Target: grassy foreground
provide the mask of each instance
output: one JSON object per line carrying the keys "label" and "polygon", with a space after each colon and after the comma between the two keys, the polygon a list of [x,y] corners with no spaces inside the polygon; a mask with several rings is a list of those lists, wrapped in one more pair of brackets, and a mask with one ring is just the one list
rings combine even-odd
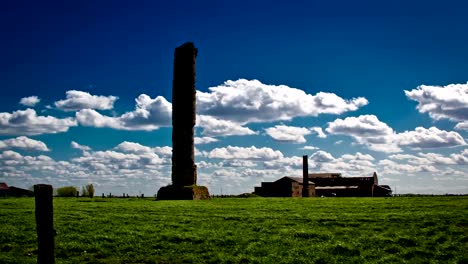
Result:
{"label": "grassy foreground", "polygon": [[[468,263],[468,197],[401,197],[397,198],[281,198],[215,199],[208,201],[154,201],[149,199],[67,198],[54,198],[54,212],[56,235],[56,263]],[[0,263],[35,263],[37,251],[34,212],[34,198],[9,198],[0,200]]]}

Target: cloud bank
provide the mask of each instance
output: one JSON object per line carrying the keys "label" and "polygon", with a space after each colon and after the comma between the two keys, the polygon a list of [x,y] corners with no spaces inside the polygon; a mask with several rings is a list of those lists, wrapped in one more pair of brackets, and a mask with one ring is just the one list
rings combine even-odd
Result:
{"label": "cloud bank", "polygon": [[71,127],[77,126],[77,122],[72,118],[65,118],[61,119],[50,116],[38,116],[35,110],[27,108],[29,109],[15,111],[11,113],[5,113],[7,112],[0,113],[0,135],[28,135],[53,134],[67,131]]}
{"label": "cloud bank", "polygon": [[197,107],[199,114],[206,115],[243,124],[258,122],[287,121],[299,116],[316,116],[320,114],[339,114],[350,111],[354,111],[369,103],[366,99],[362,97],[346,100],[332,93],[328,93],[320,92],[315,95],[306,94],[303,90],[289,87],[285,85],[270,85],[264,84],[257,80],[250,80],[240,79],[236,81],[230,80],[221,85],[209,88],[209,92],[197,92]]}
{"label": "cloud bank", "polygon": [[462,123],[468,121],[468,83],[464,84],[450,84],[446,86],[437,86],[423,85],[419,86],[415,89],[409,91],[405,90],[405,95],[412,100],[418,102],[417,108],[420,113],[428,113],[430,117],[435,120],[446,119],[453,121],[462,122],[457,125],[458,129],[462,129],[466,130],[466,123]]}
{"label": "cloud bank", "polygon": [[3,140],[0,140],[0,149],[6,149],[17,148],[26,150],[41,151],[50,151],[50,150],[44,142],[32,139],[24,136]]}

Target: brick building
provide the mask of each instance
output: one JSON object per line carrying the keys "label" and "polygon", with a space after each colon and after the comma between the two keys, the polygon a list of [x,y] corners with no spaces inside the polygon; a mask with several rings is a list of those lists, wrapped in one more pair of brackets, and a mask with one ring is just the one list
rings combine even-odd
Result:
{"label": "brick building", "polygon": [[[308,174],[309,192],[309,197],[333,196],[342,197],[367,197],[390,196],[392,192],[388,185],[378,185],[378,178],[375,172],[369,177],[342,177],[341,173],[316,173]],[[273,182],[262,182],[260,187],[255,187],[255,194],[266,197],[302,197],[303,177],[289,177],[287,176]]]}

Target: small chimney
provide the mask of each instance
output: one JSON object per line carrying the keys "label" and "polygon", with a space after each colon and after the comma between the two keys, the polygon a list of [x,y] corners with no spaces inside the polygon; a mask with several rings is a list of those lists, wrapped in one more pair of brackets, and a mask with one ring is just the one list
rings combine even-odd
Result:
{"label": "small chimney", "polygon": [[308,168],[308,157],[309,156],[305,155],[303,157],[303,182],[302,197],[309,197],[309,185]]}

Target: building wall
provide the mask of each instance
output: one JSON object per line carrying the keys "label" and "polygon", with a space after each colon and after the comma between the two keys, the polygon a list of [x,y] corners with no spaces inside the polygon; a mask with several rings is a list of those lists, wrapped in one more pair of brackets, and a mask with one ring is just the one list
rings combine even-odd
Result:
{"label": "building wall", "polygon": [[[279,180],[275,182],[262,182],[261,187],[255,187],[255,194],[265,197],[302,197],[302,188],[303,188],[302,184],[294,181],[288,180]],[[315,185],[309,185],[309,196],[314,198],[315,194]]]}

